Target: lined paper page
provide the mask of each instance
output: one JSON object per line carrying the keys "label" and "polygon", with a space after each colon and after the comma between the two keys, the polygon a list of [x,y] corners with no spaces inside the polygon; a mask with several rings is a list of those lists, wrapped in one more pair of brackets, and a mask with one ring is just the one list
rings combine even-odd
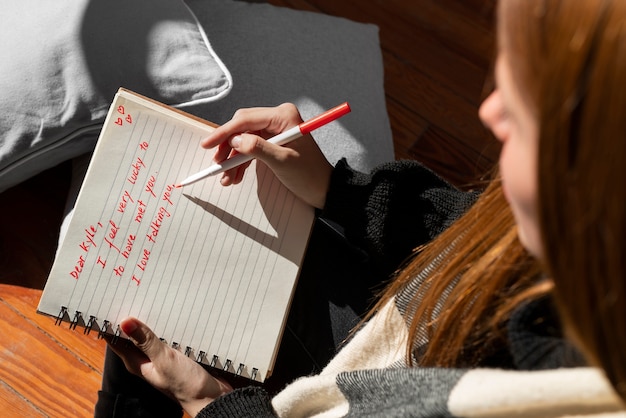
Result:
{"label": "lined paper page", "polygon": [[92,315],[101,328],[109,320],[108,331],[114,333],[121,319],[132,315],[145,322],[162,338],[194,357],[224,369],[229,360],[229,370],[250,377],[256,372],[256,380],[264,380],[273,363],[292,294],[313,221],[313,209],[292,195],[264,165],[253,162],[240,185],[221,187],[218,175],[177,190],[174,183],[212,164],[212,152],[200,149],[199,142],[213,127],[121,90],[113,103],[80,192],[66,237],[58,253],[39,305],[40,313],[58,316],[62,306],[67,308],[66,318],[86,325]]}

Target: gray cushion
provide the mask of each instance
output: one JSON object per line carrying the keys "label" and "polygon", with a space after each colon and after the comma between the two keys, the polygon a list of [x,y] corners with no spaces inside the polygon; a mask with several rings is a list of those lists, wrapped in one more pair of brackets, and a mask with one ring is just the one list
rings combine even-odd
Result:
{"label": "gray cushion", "polygon": [[53,1],[22,0],[5,2],[0,17],[0,95],[0,192],[41,171],[73,157],[92,150],[110,103],[117,89],[122,86],[172,105],[187,107],[217,100],[227,94],[231,87],[231,77],[208,43],[206,36],[182,0],[57,0]]}

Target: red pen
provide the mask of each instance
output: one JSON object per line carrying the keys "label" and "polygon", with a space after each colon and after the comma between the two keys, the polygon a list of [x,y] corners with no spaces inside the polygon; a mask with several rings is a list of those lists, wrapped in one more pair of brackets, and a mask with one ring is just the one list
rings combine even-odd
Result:
{"label": "red pen", "polygon": [[[267,140],[268,142],[279,145],[284,145],[321,127],[335,120],[351,111],[349,104],[347,102],[326,111],[319,115],[297,125]],[[198,181],[204,178],[218,174],[238,166],[254,158],[247,155],[239,154],[220,163],[214,164],[206,169],[188,177],[179,183],[176,187],[182,187]]]}

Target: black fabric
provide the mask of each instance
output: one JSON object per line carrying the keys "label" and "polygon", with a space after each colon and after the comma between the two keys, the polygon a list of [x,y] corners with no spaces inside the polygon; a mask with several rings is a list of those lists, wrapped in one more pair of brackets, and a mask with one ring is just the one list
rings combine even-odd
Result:
{"label": "black fabric", "polygon": [[[173,417],[182,417],[183,411],[179,404],[151,386],[142,379],[128,372],[122,361],[114,352],[107,348],[105,358],[102,387],[98,394],[98,400],[95,406],[94,414],[95,418],[123,418],[127,417],[148,418]],[[120,344],[127,343],[119,341]]]}
{"label": "black fabric", "polygon": [[350,169],[345,160],[341,160],[336,164],[327,198],[327,202],[321,216],[342,226],[346,239],[371,257],[371,267],[375,269],[372,277],[376,277],[374,284],[382,277],[388,277],[417,246],[428,242],[443,231],[473,204],[480,192],[464,192],[455,188],[433,172],[417,162],[411,160],[390,162],[380,165],[369,174],[361,173]]}
{"label": "black fabric", "polygon": [[548,295],[527,303],[514,311],[509,321],[507,329],[511,353],[515,368],[523,370],[543,370],[564,367],[579,367],[588,365],[583,355],[573,344],[564,338],[560,320],[551,296]]}
{"label": "black fabric", "polygon": [[219,398],[202,410],[197,416],[197,418],[221,417],[228,418],[252,418],[275,417],[271,402],[270,396],[263,389],[256,387],[240,388],[226,396]]}

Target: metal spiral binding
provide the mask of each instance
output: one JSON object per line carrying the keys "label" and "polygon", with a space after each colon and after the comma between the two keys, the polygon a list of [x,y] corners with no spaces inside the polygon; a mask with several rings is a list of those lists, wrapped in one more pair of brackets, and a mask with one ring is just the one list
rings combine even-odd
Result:
{"label": "metal spiral binding", "polygon": [[96,317],[92,315],[91,315],[83,331],[85,335],[89,335],[93,328],[96,322]]}
{"label": "metal spiral binding", "polygon": [[59,326],[63,320],[63,319],[66,315],[68,310],[68,308],[64,306],[61,306],[61,309],[55,321],[55,325]]}
{"label": "metal spiral binding", "polygon": [[[209,361],[208,366],[216,369],[220,369],[225,372],[231,373],[237,376],[243,376],[247,377],[252,380],[256,380],[258,375],[258,368],[252,368],[250,377],[249,377],[243,373],[246,371],[246,365],[243,363],[239,363],[236,369],[234,367],[233,361],[229,359],[226,359],[223,367],[220,363],[218,355],[213,355],[210,362]],[[207,364],[205,362],[207,358],[206,352],[200,350],[195,362]]]}
{"label": "metal spiral binding", "polygon": [[81,319],[82,317],[82,313],[79,311],[75,311],[75,313],[74,317],[71,322],[69,328],[73,330],[75,330],[78,323]]}
{"label": "metal spiral binding", "polygon": [[[83,334],[88,335],[93,329],[93,327],[97,325],[95,316],[91,315],[87,323],[85,325],[83,316],[81,311],[75,311],[73,318],[70,322],[69,329],[75,330],[79,324],[84,326]],[[55,325],[60,326],[64,319],[67,318],[69,319],[68,312],[68,308],[64,306],[61,306],[61,309],[55,320]],[[103,335],[102,330],[106,331],[109,323],[108,321],[104,321],[103,327],[98,337],[102,339]]]}
{"label": "metal spiral binding", "polygon": [[240,363],[238,368],[236,372],[234,373],[238,376],[240,376],[242,373],[245,367],[246,366],[242,363]]}
{"label": "metal spiral binding", "polygon": [[107,330],[109,327],[110,323],[108,320],[104,320],[103,323],[103,325],[99,332],[98,337],[100,339],[104,338],[105,335]]}
{"label": "metal spiral binding", "polygon": [[117,324],[113,337],[111,341],[112,344],[116,344],[121,334],[121,327],[118,325]]}

